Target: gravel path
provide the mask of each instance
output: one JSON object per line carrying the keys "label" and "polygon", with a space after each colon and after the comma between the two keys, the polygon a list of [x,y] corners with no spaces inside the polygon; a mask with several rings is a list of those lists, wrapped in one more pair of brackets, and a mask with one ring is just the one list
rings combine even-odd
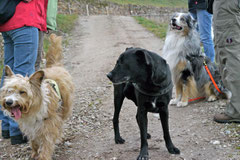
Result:
{"label": "gravel path", "polygon": [[[138,127],[135,118],[136,108],[131,101],[125,100],[120,117],[120,129],[122,137],[126,140],[125,144],[119,145],[114,143],[112,122],[113,108],[113,89],[112,85],[106,77],[106,73],[112,69],[119,55],[124,51],[126,47],[141,47],[155,52],[160,53],[164,42],[138,25],[132,17],[118,16],[90,16],[88,17],[80,17],[70,39],[68,48],[64,50],[65,58],[65,65],[74,78],[76,89],[74,108],[73,115],[66,123],[64,132],[65,134],[64,141],[56,147],[53,159],[59,160],[133,160],[138,156],[140,144],[140,136]],[[203,101],[188,106],[184,108],[177,108],[174,106],[169,106],[170,114],[170,132],[172,136],[173,143],[181,150],[181,154],[176,156],[168,153],[164,143],[162,130],[160,122],[153,114],[149,114],[149,133],[153,136],[149,141],[149,153],[152,160],[240,160],[240,149],[239,132],[235,129],[240,127],[240,125],[226,125],[214,123],[212,120],[214,114],[223,110],[225,102],[221,101],[210,103]],[[30,155],[31,150],[28,144],[15,146],[11,146],[9,140],[4,140],[0,139],[0,159],[27,159]]]}

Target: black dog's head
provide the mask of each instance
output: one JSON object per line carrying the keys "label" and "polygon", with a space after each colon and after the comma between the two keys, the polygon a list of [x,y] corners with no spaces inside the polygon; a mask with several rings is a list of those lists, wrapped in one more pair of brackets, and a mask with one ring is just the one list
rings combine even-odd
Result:
{"label": "black dog's head", "polygon": [[169,72],[169,68],[168,67],[165,60],[163,59],[158,55],[152,52],[139,48],[127,48],[125,52],[121,54],[117,61],[117,62],[113,70],[107,74],[107,77],[115,84],[119,84],[123,83],[128,82],[138,83],[151,82],[155,85],[159,85],[162,81],[166,79],[167,73]]}

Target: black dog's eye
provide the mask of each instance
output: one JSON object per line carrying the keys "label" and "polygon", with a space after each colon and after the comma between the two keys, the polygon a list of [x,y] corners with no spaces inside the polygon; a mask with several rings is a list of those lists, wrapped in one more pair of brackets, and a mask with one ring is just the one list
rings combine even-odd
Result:
{"label": "black dog's eye", "polygon": [[180,18],[181,21],[184,21],[184,18]]}

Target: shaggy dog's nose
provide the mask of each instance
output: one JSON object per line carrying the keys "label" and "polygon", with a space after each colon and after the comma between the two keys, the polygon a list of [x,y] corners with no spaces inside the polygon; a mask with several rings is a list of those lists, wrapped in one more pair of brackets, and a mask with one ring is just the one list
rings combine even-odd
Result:
{"label": "shaggy dog's nose", "polygon": [[4,103],[8,106],[11,106],[13,104],[13,100],[11,99],[8,100]]}

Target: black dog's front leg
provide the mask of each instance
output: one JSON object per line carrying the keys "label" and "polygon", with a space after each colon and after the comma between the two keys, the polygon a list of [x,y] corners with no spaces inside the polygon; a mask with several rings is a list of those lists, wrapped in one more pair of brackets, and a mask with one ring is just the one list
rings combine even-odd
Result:
{"label": "black dog's front leg", "polygon": [[141,149],[140,154],[137,159],[138,160],[148,160],[149,158],[148,150],[147,133],[147,125],[148,121],[147,116],[147,112],[143,106],[139,106],[137,111],[137,115],[136,116],[138,125],[140,130],[141,142]]}
{"label": "black dog's front leg", "polygon": [[118,144],[122,144],[126,141],[120,136],[119,125],[119,116],[121,109],[123,101],[125,97],[123,93],[123,90],[125,85],[121,84],[122,85],[114,85],[114,113],[113,122],[115,138],[115,143]]}
{"label": "black dog's front leg", "polygon": [[168,108],[164,106],[161,107],[163,107],[160,112],[160,117],[163,130],[164,134],[164,139],[166,144],[167,150],[168,148],[169,153],[174,154],[180,154],[180,150],[173,145],[170,135],[169,130],[169,125],[168,121],[169,117]]}

